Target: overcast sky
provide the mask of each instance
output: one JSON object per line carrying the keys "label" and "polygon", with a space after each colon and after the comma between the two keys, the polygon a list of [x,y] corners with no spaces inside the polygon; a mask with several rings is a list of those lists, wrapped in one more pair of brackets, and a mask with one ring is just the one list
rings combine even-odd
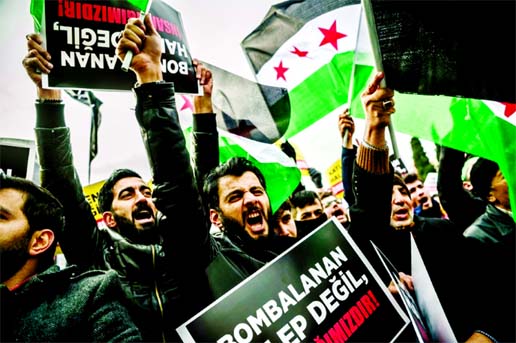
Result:
{"label": "overcast sky", "polygon": [[[253,77],[240,45],[241,40],[260,23],[271,5],[280,1],[262,0],[167,0],[169,4],[181,13],[192,56],[250,79]],[[1,67],[4,87],[0,92],[0,111],[2,118],[0,126],[0,137],[16,138],[33,140],[35,118],[34,101],[36,94],[35,88],[26,76],[21,61],[26,52],[25,35],[33,31],[33,25],[29,10],[30,0],[0,0],[0,9],[4,22],[0,31],[0,40],[2,44]],[[114,168],[121,167],[134,168],[145,177],[150,177],[150,173],[136,122],[132,113],[135,101],[130,92],[105,92],[95,91],[96,96],[104,102],[101,108],[103,116],[99,134],[99,153],[92,166],[91,183],[105,179]],[[312,130],[314,137],[309,144],[298,142],[308,163],[323,172],[340,156],[340,148],[335,116],[330,116]],[[87,173],[90,119],[90,109],[63,94],[66,104],[66,120],[72,131],[72,141],[76,165],[83,185],[88,184]],[[411,162],[411,151],[407,149],[408,137],[399,136],[398,141],[400,152],[406,163]],[[361,137],[361,124],[358,123],[357,136]],[[434,152],[429,150],[431,160]]]}

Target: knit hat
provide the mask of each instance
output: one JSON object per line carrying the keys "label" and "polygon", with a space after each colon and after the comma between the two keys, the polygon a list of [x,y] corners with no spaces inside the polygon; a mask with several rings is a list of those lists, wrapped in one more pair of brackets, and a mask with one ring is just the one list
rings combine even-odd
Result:
{"label": "knit hat", "polygon": [[474,195],[483,199],[487,199],[491,188],[491,183],[496,174],[499,169],[498,165],[494,162],[483,158],[479,158],[472,167],[470,173],[470,181],[473,187],[472,192]]}

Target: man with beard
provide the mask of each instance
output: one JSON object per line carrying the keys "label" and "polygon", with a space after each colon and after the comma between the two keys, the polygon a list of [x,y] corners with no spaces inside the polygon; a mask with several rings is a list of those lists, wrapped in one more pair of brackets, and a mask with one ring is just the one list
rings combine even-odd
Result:
{"label": "man with beard", "polygon": [[69,266],[61,270],[53,261],[58,238],[64,227],[64,211],[59,201],[46,190],[25,179],[14,177],[6,177],[0,170],[0,252],[1,272],[0,276],[1,310],[0,316],[1,320],[0,334],[2,342],[27,341],[44,341],[48,342],[65,341],[106,341],[142,341],[141,335],[126,309],[127,299],[121,288],[116,272],[112,271],[91,271],[80,274],[76,266]]}
{"label": "man with beard", "polygon": [[[222,233],[215,236],[219,253],[206,270],[214,297],[218,297],[258,270],[286,249],[296,243],[302,236],[299,231],[301,221],[296,223],[296,236],[288,235],[276,235],[274,231],[274,218],[272,214],[270,201],[266,188],[266,181],[261,171],[250,161],[242,157],[233,157],[222,164],[212,169],[204,179],[203,192],[211,223],[219,228]],[[324,220],[311,220],[307,228],[301,228],[302,232],[318,227]]]}
{"label": "man with beard", "polygon": [[[115,170],[100,190],[99,203],[106,225],[98,226],[74,168],[69,129],[66,125],[60,89],[43,89],[41,75],[52,71],[49,54],[41,45],[43,41],[38,34],[27,35],[28,53],[22,62],[27,73],[37,87],[36,114],[36,137],[41,168],[41,183],[61,201],[65,208],[66,226],[59,242],[67,261],[83,269],[116,270],[121,280],[123,289],[131,300],[131,313],[142,334],[143,342],[178,341],[177,327],[209,304],[212,300],[205,269],[214,255],[212,238],[209,234],[210,223],[204,211],[190,163],[190,158],[175,106],[173,85],[163,81],[160,61],[161,51],[161,39],[148,15],[144,21],[132,17],[128,22],[117,47],[117,56],[122,60],[129,49],[134,53],[131,69],[135,74],[137,83],[133,89],[136,99],[135,115],[140,127],[153,174],[153,191],[136,172],[125,169]],[[200,64],[196,64],[196,71],[202,86],[207,83],[207,70]],[[184,228],[180,223],[188,223]]]}
{"label": "man with beard", "polygon": [[[223,234],[215,236],[222,252],[210,265],[207,271],[211,287],[216,297],[220,296],[271,260],[277,256],[273,231],[271,205],[266,189],[265,179],[260,170],[247,159],[240,157],[234,157],[213,169],[205,176],[203,189],[211,223],[219,228]],[[227,270],[235,272],[228,275]]]}
{"label": "man with beard", "polygon": [[139,174],[129,169],[117,169],[110,176],[102,186],[99,192],[98,205],[103,214],[103,220],[108,227],[113,229],[131,241],[143,243],[143,244],[155,242],[159,239],[158,232],[154,230],[157,211],[156,207],[152,199],[152,191],[149,185],[145,183]]}

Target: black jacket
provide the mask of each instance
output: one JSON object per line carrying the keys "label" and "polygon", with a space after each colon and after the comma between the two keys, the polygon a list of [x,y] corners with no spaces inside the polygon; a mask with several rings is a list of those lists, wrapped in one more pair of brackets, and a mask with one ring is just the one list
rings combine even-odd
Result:
{"label": "black jacket", "polygon": [[[210,293],[204,270],[215,254],[211,237],[208,232],[209,225],[197,191],[183,133],[178,120],[174,100],[174,88],[170,85],[144,85],[134,90],[137,97],[136,117],[141,127],[143,139],[152,169],[155,202],[159,211],[158,222],[161,238],[153,244],[136,244],[107,227],[98,227],[89,205],[83,194],[82,187],[73,165],[69,128],[65,127],[63,116],[64,106],[60,104],[37,104],[37,118],[36,136],[41,169],[42,186],[50,190],[64,204],[66,220],[65,233],[59,241],[68,263],[76,264],[83,269],[115,269],[120,276],[125,292],[133,301],[133,315],[142,332],[145,341],[178,340],[175,328],[211,302]],[[174,162],[170,162],[170,156],[174,156]],[[189,225],[180,225],[185,222]]]}
{"label": "black jacket", "polygon": [[487,205],[487,201],[476,196],[464,189],[461,174],[466,159],[463,152],[447,147],[442,147],[440,155],[437,186],[440,201],[450,220],[454,221],[458,228],[464,230],[472,224],[478,217],[484,213]]}
{"label": "black jacket", "polygon": [[356,202],[350,209],[351,219],[351,224],[348,232],[364,253],[386,285],[390,283],[390,278],[369,241],[373,241],[389,259],[399,271],[412,275],[410,235],[412,233],[434,287],[449,321],[457,338],[461,341],[465,340],[475,331],[473,311],[468,311],[468,307],[475,305],[475,297],[468,294],[470,263],[466,257],[467,252],[465,239],[454,223],[446,219],[434,218],[426,218],[414,216],[414,226],[409,230],[396,230],[390,226],[391,201],[393,184],[392,167],[391,173],[378,175],[370,173],[361,168],[355,163],[353,174],[353,183]]}

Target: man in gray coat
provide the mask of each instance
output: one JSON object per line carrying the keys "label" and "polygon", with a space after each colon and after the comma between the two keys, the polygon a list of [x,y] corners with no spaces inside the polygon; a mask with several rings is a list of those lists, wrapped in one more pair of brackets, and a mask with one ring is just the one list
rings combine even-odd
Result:
{"label": "man in gray coat", "polygon": [[1,320],[1,341],[44,341],[48,342],[63,341],[94,341],[113,342],[142,341],[140,332],[132,321],[126,308],[127,301],[115,272],[92,271],[80,274],[75,266],[71,266],[61,270],[53,261],[57,243],[57,238],[64,225],[63,208],[56,198],[47,191],[24,179],[15,177],[8,177],[0,172],[0,252],[1,272],[0,276]]}

